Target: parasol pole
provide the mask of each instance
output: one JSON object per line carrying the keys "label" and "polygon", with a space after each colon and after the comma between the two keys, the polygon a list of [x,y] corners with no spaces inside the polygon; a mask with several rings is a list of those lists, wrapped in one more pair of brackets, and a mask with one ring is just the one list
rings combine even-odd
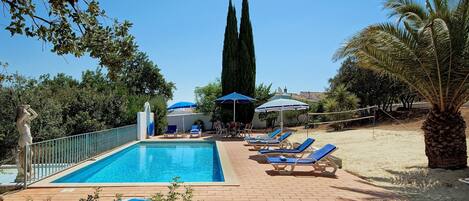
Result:
{"label": "parasol pole", "polygon": [[282,105],[280,113],[281,113],[281,130],[283,133],[283,105]]}
{"label": "parasol pole", "polygon": [[235,121],[236,117],[235,119],[236,115],[236,100],[233,100],[233,109],[234,107],[233,114],[233,122],[237,122]]}

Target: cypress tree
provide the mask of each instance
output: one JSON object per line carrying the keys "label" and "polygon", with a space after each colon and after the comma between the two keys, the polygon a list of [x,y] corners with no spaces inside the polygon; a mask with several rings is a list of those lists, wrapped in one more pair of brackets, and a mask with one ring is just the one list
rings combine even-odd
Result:
{"label": "cypress tree", "polygon": [[[237,22],[236,11],[230,0],[229,3],[227,18],[227,22],[225,30],[223,51],[222,60],[222,73],[221,77],[222,91],[222,95],[226,95],[233,92],[237,91],[237,86],[239,86],[238,79],[237,69],[238,65],[238,26]],[[229,105],[224,104],[221,108],[221,114],[222,120],[226,122],[232,120],[233,107]]]}
{"label": "cypress tree", "polygon": [[[239,38],[238,47],[238,55],[239,55],[237,72],[238,76],[238,90],[239,92],[249,96],[254,97],[255,95],[256,69],[256,64],[254,43],[252,27],[250,19],[249,10],[248,0],[243,0],[242,5],[242,14],[241,18]],[[254,104],[249,104],[240,107],[240,121],[247,122],[251,122],[254,114]]]}
{"label": "cypress tree", "polygon": [[[242,13],[240,27],[239,39],[240,43],[245,43],[247,49],[246,49],[249,55],[251,68],[250,69],[250,73],[252,73],[255,75],[256,66],[255,55],[254,41],[252,27],[250,19],[249,8],[248,0],[243,0],[242,7]],[[255,77],[254,75],[254,79],[255,81]]]}
{"label": "cypress tree", "polygon": [[222,73],[221,77],[222,89],[222,94],[225,95],[236,91],[236,86],[238,86],[238,81],[236,69],[238,65],[238,28],[236,15],[236,11],[232,4],[231,0],[229,2],[227,18],[227,22],[225,30],[222,63]]}

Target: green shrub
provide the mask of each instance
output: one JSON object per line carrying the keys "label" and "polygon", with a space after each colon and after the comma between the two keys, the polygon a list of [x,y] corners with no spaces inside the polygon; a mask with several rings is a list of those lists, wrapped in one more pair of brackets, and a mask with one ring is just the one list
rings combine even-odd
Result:
{"label": "green shrub", "polygon": [[184,186],[185,190],[183,193],[182,193],[177,192],[177,189],[181,187],[181,182],[179,182],[179,177],[175,177],[174,179],[173,177],[173,181],[169,187],[168,185],[169,192],[166,194],[158,193],[152,196],[149,200],[150,201],[175,201],[179,200],[186,201],[191,201],[193,196],[193,189],[189,186]]}
{"label": "green shrub", "polygon": [[95,191],[92,195],[88,195],[87,198],[82,198],[78,200],[80,201],[99,201],[100,195],[99,195],[102,190],[101,187],[97,187],[96,189],[95,187]]}
{"label": "green shrub", "polygon": [[[17,146],[18,134],[15,124],[16,109],[18,105],[28,104],[40,115],[31,124],[31,131],[35,142],[83,133],[122,126],[136,123],[136,113],[143,110],[144,102],[149,101],[156,119],[155,133],[162,133],[167,125],[166,112],[166,97],[170,95],[168,89],[161,95],[157,90],[147,94],[139,94],[126,88],[131,86],[111,80],[98,70],[96,72],[90,71],[84,72],[81,82],[63,74],[59,74],[53,77],[45,74],[38,79],[29,79],[17,74],[9,75],[0,85],[0,161],[10,157],[13,149]],[[152,85],[153,89],[158,85]]]}
{"label": "green shrub", "polygon": [[166,100],[162,97],[154,97],[147,95],[136,95],[128,97],[128,103],[126,112],[127,120],[127,124],[136,124],[136,116],[137,112],[143,112],[145,102],[150,102],[151,111],[155,113],[155,134],[163,134],[166,128],[167,124],[167,117],[166,119],[167,111],[167,107]]}
{"label": "green shrub", "polygon": [[266,121],[266,125],[268,128],[272,128],[274,127],[276,122],[278,118],[279,113],[277,112],[261,112],[263,113],[259,113],[259,119],[263,121]]}
{"label": "green shrub", "polygon": [[[347,90],[347,89],[344,85],[340,85],[328,91],[325,99],[324,100],[324,108],[326,112],[337,112],[351,110],[358,108],[359,98],[358,100],[357,96]],[[335,121],[349,119],[353,117],[354,113],[342,113],[338,114],[327,115],[327,121]],[[342,130],[346,125],[346,123],[335,123],[330,126],[336,130]]]}
{"label": "green shrub", "polygon": [[167,106],[166,99],[162,97],[153,97],[149,102],[152,108],[152,111],[155,112],[155,133],[158,134],[163,134],[165,131],[168,123],[166,118],[167,112]]}
{"label": "green shrub", "polygon": [[[181,193],[176,191],[181,187],[182,182],[179,181],[179,177],[175,177],[171,183],[168,187],[169,191],[167,194],[160,193],[156,193],[146,200],[149,201],[179,201],[177,200],[186,201],[192,201],[193,195],[193,189],[189,186],[183,186],[185,189],[185,191]],[[102,191],[101,187],[96,187],[94,193],[90,195],[87,195],[87,198],[82,198],[78,200],[80,201],[99,201],[101,191]],[[117,193],[115,197],[114,201],[122,201],[123,194]]]}

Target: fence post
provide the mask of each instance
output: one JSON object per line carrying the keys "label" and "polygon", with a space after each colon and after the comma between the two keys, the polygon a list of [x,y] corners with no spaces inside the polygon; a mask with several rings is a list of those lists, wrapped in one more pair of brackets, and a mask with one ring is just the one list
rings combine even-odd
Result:
{"label": "fence post", "polygon": [[372,132],[373,138],[376,138],[375,134],[376,120],[376,113],[377,107],[376,105],[373,109],[373,132],[372,130],[373,134]]}
{"label": "fence post", "polygon": [[89,157],[89,150],[88,152],[89,148],[89,140],[88,135],[83,136],[85,137],[85,159],[88,159]]}
{"label": "fence post", "polygon": [[377,107],[374,107],[373,110],[373,127],[375,127],[376,121],[376,113]]}
{"label": "fence post", "polygon": [[24,173],[23,172],[24,176],[24,189],[27,189],[28,179],[28,160],[29,146],[27,143],[24,148],[24,156],[23,167],[24,165],[23,169]]}

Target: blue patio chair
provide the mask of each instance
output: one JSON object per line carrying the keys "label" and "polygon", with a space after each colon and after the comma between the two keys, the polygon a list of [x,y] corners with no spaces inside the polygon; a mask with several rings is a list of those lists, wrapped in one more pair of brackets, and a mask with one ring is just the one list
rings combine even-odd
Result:
{"label": "blue patio chair", "polygon": [[[327,172],[326,168],[330,167],[334,169],[328,173],[334,174],[338,170],[338,166],[329,158],[332,153],[338,149],[337,147],[331,144],[328,144],[312,153],[305,158],[285,157],[281,156],[277,157],[268,157],[267,162],[273,166],[275,171],[282,173],[286,173],[288,174],[293,172],[296,166],[309,166],[313,167],[313,171]],[[292,168],[289,170],[285,169],[289,166]]]}
{"label": "blue patio chair", "polygon": [[172,136],[173,137],[177,137],[177,125],[169,125],[168,124],[167,129],[164,135],[166,137]]}
{"label": "blue patio chair", "polygon": [[243,139],[247,141],[250,140],[254,140],[269,139],[273,139],[279,135],[281,134],[281,129],[277,129],[272,132],[264,135],[263,135],[252,137],[254,136],[247,136]]}
{"label": "blue patio chair", "polygon": [[292,134],[292,132],[290,131],[283,134],[277,139],[266,139],[252,140],[248,140],[248,146],[254,146],[254,150],[265,149],[267,149],[271,147],[278,147],[282,148],[287,147],[290,145],[292,145],[288,142],[287,138],[291,136]]}
{"label": "blue patio chair", "polygon": [[196,137],[201,137],[202,131],[202,130],[199,125],[192,125],[192,127],[190,131],[190,136],[193,137],[191,136],[196,135]]}
{"label": "blue patio chair", "polygon": [[267,156],[274,155],[289,155],[297,157],[302,157],[306,150],[311,147],[311,146],[315,141],[315,139],[311,138],[307,138],[302,144],[297,147],[293,149],[273,149],[275,150],[263,149],[259,150],[259,153]]}

